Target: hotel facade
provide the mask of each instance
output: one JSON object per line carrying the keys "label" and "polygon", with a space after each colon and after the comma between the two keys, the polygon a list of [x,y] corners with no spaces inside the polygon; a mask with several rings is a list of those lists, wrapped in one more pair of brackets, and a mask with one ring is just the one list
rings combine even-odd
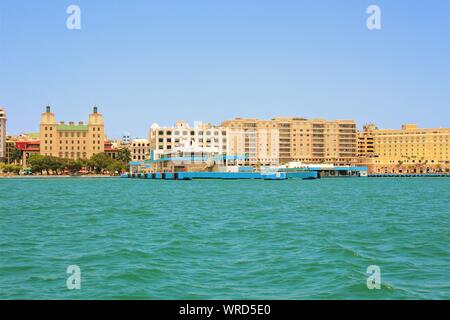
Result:
{"label": "hotel facade", "polygon": [[217,152],[225,155],[227,152],[227,131],[220,127],[211,125],[210,123],[196,122],[193,127],[190,127],[186,121],[178,120],[173,127],[161,127],[155,123],[152,125],[149,131],[149,139],[148,139],[150,148],[153,152],[153,158],[158,159],[161,154],[164,154],[187,141],[191,144],[203,148],[216,148]]}
{"label": "hotel facade", "polygon": [[73,159],[88,159],[95,154],[104,152],[104,144],[105,138],[103,116],[98,112],[97,107],[93,107],[93,111],[89,116],[88,123],[79,122],[77,123],[72,122],[66,123],[62,121],[58,123],[55,116],[51,111],[51,107],[47,106],[46,111],[42,114],[40,124],[40,154],[42,155]]}
{"label": "hotel facade", "polygon": [[184,121],[177,121],[174,127],[161,127],[154,123],[149,130],[149,143],[155,159],[187,141],[193,146],[200,148],[213,148],[208,150],[216,154],[226,156],[226,165],[251,166],[274,166],[293,162],[316,163],[326,163],[338,165],[351,165],[357,163],[357,138],[356,125],[353,120],[339,120],[329,121],[321,119],[287,118],[275,118],[271,120],[264,120],[249,118],[234,118],[236,119],[224,121],[220,126],[214,126],[208,123],[198,122],[192,128]]}
{"label": "hotel facade", "polygon": [[427,173],[444,172],[450,168],[450,128],[420,128],[414,124],[405,124],[399,129],[379,129],[373,124],[365,125],[363,131],[358,133],[358,148],[359,164],[369,166],[369,172],[382,174],[387,173]]}
{"label": "hotel facade", "polygon": [[291,117],[287,118],[275,118],[271,120],[246,119],[240,118],[224,121],[221,126],[228,130],[228,143],[227,150],[228,154],[238,154],[245,153],[248,157],[243,164],[250,165],[279,165],[291,162],[301,162],[314,164],[321,163],[340,165],[351,165],[356,163],[357,147],[357,140],[356,123],[352,120],[339,120],[329,121],[322,119],[310,119]]}

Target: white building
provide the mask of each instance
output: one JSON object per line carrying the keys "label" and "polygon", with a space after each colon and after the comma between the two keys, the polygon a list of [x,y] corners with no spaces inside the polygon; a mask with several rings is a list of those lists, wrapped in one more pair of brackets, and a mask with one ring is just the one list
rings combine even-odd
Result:
{"label": "white building", "polygon": [[130,144],[131,140],[131,136],[130,133],[126,132],[122,134],[122,142],[125,146],[126,145]]}
{"label": "white building", "polygon": [[154,159],[159,159],[160,154],[164,154],[168,151],[173,150],[187,141],[200,148],[215,148],[219,154],[225,155],[227,151],[227,133],[226,129],[203,122],[195,122],[194,127],[190,127],[186,121],[177,121],[174,127],[160,127],[158,124],[154,123],[149,130],[149,137],[150,147],[154,153]]}
{"label": "white building", "polygon": [[7,118],[6,115],[6,111],[2,108],[0,108],[0,161],[5,161],[6,157],[6,122]]}

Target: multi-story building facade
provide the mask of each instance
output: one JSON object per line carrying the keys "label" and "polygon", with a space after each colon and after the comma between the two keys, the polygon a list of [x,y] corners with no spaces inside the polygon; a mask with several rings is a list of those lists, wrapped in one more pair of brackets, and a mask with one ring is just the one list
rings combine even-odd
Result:
{"label": "multi-story building facade", "polygon": [[27,167],[29,157],[32,155],[41,153],[40,152],[40,142],[37,140],[20,140],[15,143],[15,148],[21,151],[21,158],[20,162],[23,167]]}
{"label": "multi-story building facade", "polygon": [[150,158],[150,144],[148,140],[146,139],[133,139],[129,145],[128,147],[129,147],[131,158],[132,161],[140,161],[149,160]]}
{"label": "multi-story building facade", "polygon": [[450,169],[450,128],[430,128],[424,129],[412,124],[406,124],[400,129],[378,129],[373,125],[365,126],[363,131],[358,133],[359,146],[358,150],[360,163],[368,166],[371,173],[417,173],[438,172]]}
{"label": "multi-story building facade", "polygon": [[14,159],[14,154],[16,147],[16,142],[12,137],[8,136],[6,139],[6,143],[5,160],[6,163],[13,163],[20,159]]}
{"label": "multi-story building facade", "polygon": [[365,124],[363,127],[363,131],[358,131],[357,136],[358,143],[357,152],[358,158],[361,162],[361,159],[370,158],[374,157],[375,153],[374,146],[374,138],[373,131],[379,129],[373,124]]}
{"label": "multi-story building facade", "polygon": [[6,131],[6,123],[7,119],[6,112],[3,108],[0,108],[0,161],[6,161],[6,152],[7,154],[6,145],[7,134]]}
{"label": "multi-story building facade", "polygon": [[148,141],[150,145],[150,149],[153,151],[155,160],[159,158],[159,155],[171,150],[185,141],[189,141],[198,146],[199,147],[213,147],[217,148],[219,153],[226,154],[227,148],[227,132],[223,128],[212,125],[208,123],[199,122],[195,123],[194,127],[190,127],[185,121],[177,121],[174,127],[160,127],[156,124],[152,125],[149,131],[149,137]]}
{"label": "multi-story building facade", "polygon": [[104,153],[112,159],[114,160],[117,159],[118,154],[119,150],[116,143],[110,140],[106,139],[104,142]]}
{"label": "multi-story building facade", "polygon": [[224,121],[220,126],[227,132],[227,141],[226,154],[237,158],[233,164],[240,165],[250,165],[254,166],[263,165],[279,165],[280,152],[283,153],[283,145],[280,151],[280,141],[282,145],[284,140],[280,140],[280,132],[278,126],[270,120],[260,120],[252,118],[234,118],[236,119]]}
{"label": "multi-story building facade", "polygon": [[308,163],[327,163],[339,165],[347,165],[356,163],[357,146],[356,123],[352,120],[342,120],[328,121],[321,119],[287,118],[275,118],[271,120],[264,120],[236,118],[222,123],[222,127],[228,128],[229,139],[228,152],[232,154],[244,152],[248,158],[244,161],[246,165],[273,165],[284,164],[292,161]]}
{"label": "multi-story building facade", "polygon": [[26,165],[26,159],[32,154],[39,154],[39,133],[24,133],[19,135],[11,136],[7,136],[6,141],[6,162]]}
{"label": "multi-story building facade", "polygon": [[104,143],[105,139],[103,118],[95,106],[92,113],[89,115],[89,119],[87,124],[80,122],[76,124],[73,122],[66,123],[62,122],[58,123],[49,106],[48,106],[45,113],[42,114],[40,125],[40,154],[49,156],[53,156],[62,158],[79,159],[87,159],[91,157],[95,154],[104,152]]}

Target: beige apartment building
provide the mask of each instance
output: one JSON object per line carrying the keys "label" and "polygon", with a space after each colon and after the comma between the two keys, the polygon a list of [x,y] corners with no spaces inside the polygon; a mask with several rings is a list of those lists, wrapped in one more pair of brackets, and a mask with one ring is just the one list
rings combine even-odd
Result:
{"label": "beige apartment building", "polygon": [[420,128],[414,124],[404,124],[401,129],[378,129],[374,124],[364,126],[364,130],[358,133],[358,152],[360,164],[369,166],[369,173],[430,173],[446,171],[450,168],[450,128]]}
{"label": "beige apartment building", "polygon": [[261,165],[278,165],[280,151],[279,145],[280,141],[279,136],[279,131],[277,125],[269,120],[260,120],[252,118],[234,118],[236,119],[224,121],[220,126],[227,132],[227,139],[226,154],[229,156],[237,156],[233,164],[238,165],[250,165],[254,166]]}
{"label": "beige apartment building", "polygon": [[72,122],[66,123],[62,121],[58,123],[49,106],[46,106],[46,112],[41,115],[40,130],[40,154],[43,155],[74,159],[87,159],[91,157],[95,154],[104,152],[104,144],[105,138],[103,117],[98,111],[96,106],[93,111],[89,116],[88,124],[81,122],[76,123]]}
{"label": "beige apartment building", "polygon": [[6,161],[6,155],[7,151],[6,144],[7,135],[6,130],[6,123],[7,119],[6,112],[3,108],[0,108],[0,161]]}
{"label": "beige apartment building", "polygon": [[134,139],[126,146],[129,148],[130,152],[131,160],[134,161],[138,161],[149,160],[150,158],[150,144],[148,140],[146,139]]}
{"label": "beige apartment building", "polygon": [[190,127],[186,121],[178,120],[174,127],[161,127],[156,123],[152,125],[149,131],[149,139],[150,149],[154,151],[154,158],[158,159],[160,155],[167,152],[184,143],[184,141],[188,141],[193,145],[195,145],[201,148],[216,148],[218,153],[226,154],[227,138],[226,130],[224,130],[220,127],[214,126],[209,123],[199,122],[195,122],[194,127]]}
{"label": "beige apartment building", "polygon": [[248,156],[245,165],[278,165],[293,161],[307,163],[328,163],[338,165],[348,165],[356,163],[357,147],[356,123],[352,120],[341,120],[329,121],[322,119],[309,119],[290,117],[288,118],[275,118],[271,120],[246,119],[240,118],[223,122],[221,126],[228,130],[228,154],[240,154],[244,153]]}

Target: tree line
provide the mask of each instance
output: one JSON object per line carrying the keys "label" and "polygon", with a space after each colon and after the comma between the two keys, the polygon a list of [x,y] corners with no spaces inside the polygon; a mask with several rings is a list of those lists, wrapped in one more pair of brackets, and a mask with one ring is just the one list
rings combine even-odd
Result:
{"label": "tree line", "polygon": [[107,172],[111,174],[119,173],[127,169],[128,163],[131,159],[130,150],[123,148],[119,150],[116,159],[113,159],[104,153],[95,154],[89,159],[74,159],[60,158],[52,156],[47,156],[35,154],[30,156],[27,161],[28,165],[33,173],[50,174],[61,174],[67,172],[74,174],[78,173],[82,170],[84,170],[91,173],[102,174]]}
{"label": "tree line", "polygon": [[0,163],[0,172],[4,173],[8,173],[19,174],[19,173],[21,170],[21,166],[19,165],[14,164],[10,164]]}

